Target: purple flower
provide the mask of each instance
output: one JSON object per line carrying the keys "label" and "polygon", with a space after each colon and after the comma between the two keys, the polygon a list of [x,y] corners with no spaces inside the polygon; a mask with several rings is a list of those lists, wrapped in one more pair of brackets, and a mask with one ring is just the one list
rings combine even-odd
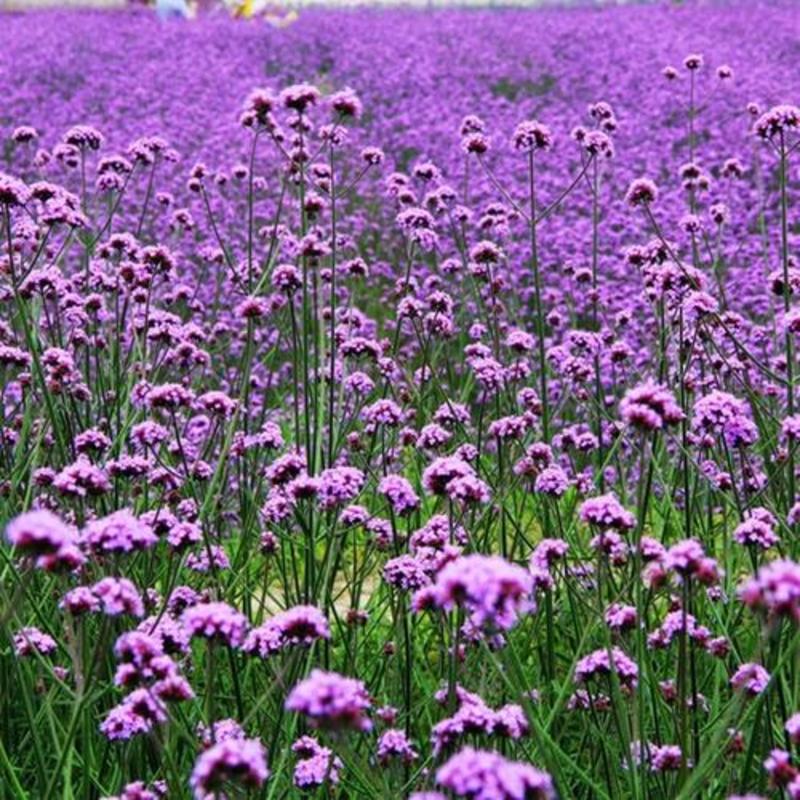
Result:
{"label": "purple flower", "polygon": [[247,618],[240,612],[228,604],[222,602],[199,603],[185,610],[180,620],[191,637],[198,636],[223,643],[230,647],[237,648],[241,646],[245,638],[248,626]]}
{"label": "purple flower", "polygon": [[579,511],[580,520],[588,524],[605,530],[612,529],[622,532],[634,529],[636,522],[634,515],[622,507],[616,497],[612,493],[586,499],[581,505]]}
{"label": "purple flower", "polygon": [[144,616],[144,605],[140,593],[132,582],[125,578],[106,577],[102,579],[91,587],[91,593],[99,602],[101,611],[109,616],[115,616],[126,614],[139,617]]}
{"label": "purple flower", "polygon": [[245,652],[265,658],[292,647],[308,647],[320,639],[330,639],[330,631],[328,623],[321,611],[313,606],[296,606],[277,614],[257,628],[253,628],[248,634],[242,647]]}
{"label": "purple flower", "polygon": [[[774,747],[770,752],[768,757],[764,761],[763,766],[769,777],[771,786],[776,787],[786,786],[796,777],[797,772],[791,762],[791,753]],[[789,796],[794,798],[794,793],[789,789]]]}
{"label": "purple flower", "polygon": [[416,510],[420,504],[419,498],[408,480],[399,475],[386,475],[381,481],[378,487],[378,493],[386,497],[391,506],[394,513],[400,516],[404,516]]}
{"label": "purple flower", "polygon": [[479,735],[496,735],[505,738],[518,739],[527,734],[529,727],[528,721],[522,708],[514,704],[507,704],[496,711],[492,709],[478,696],[462,690],[457,693],[461,705],[454,715],[439,722],[432,728],[431,739],[433,744],[434,754],[439,754],[453,745],[460,737]]}
{"label": "purple flower", "polygon": [[404,731],[395,728],[389,729],[382,733],[378,740],[377,747],[377,758],[380,764],[385,765],[395,759],[408,763],[412,762],[418,758],[418,754],[414,749],[411,743],[408,739]]}
{"label": "purple flower", "polygon": [[425,566],[418,558],[408,554],[404,554],[386,562],[383,571],[383,577],[390,586],[405,591],[411,590],[415,591],[431,583],[431,579]]}
{"label": "purple flower", "polygon": [[562,539],[542,539],[537,545],[531,556],[531,565],[543,570],[549,570],[554,562],[565,557],[569,549],[568,543]]}
{"label": "purple flower", "polygon": [[750,607],[763,610],[771,616],[785,616],[800,623],[800,565],[788,560],[776,560],[761,567],[755,576],[747,580],[739,590],[739,595],[743,602]]}
{"label": "purple flower", "polygon": [[607,608],[604,617],[605,622],[612,630],[619,631],[629,629],[635,626],[638,616],[638,612],[634,606],[627,605],[618,603],[614,603]]}
{"label": "purple flower", "polygon": [[53,487],[65,495],[83,498],[87,496],[103,494],[111,489],[111,485],[104,470],[92,464],[85,456],[81,455],[73,464],[67,466],[58,473],[53,481]]}
{"label": "purple flower", "polygon": [[475,475],[474,469],[466,462],[458,458],[449,456],[438,458],[433,461],[425,470],[422,477],[422,485],[429,494],[442,495],[447,493],[450,483],[458,478],[471,477]]}
{"label": "purple flower", "polygon": [[125,509],[115,512],[105,517],[88,522],[81,534],[81,543],[86,547],[96,552],[115,553],[129,553],[136,550],[148,549],[157,543],[158,539],[150,527],[132,515],[130,511]]}
{"label": "purple flower", "polygon": [[335,730],[350,729],[365,731],[371,729],[372,724],[365,714],[371,707],[370,698],[362,681],[331,672],[314,669],[308,677],[296,685],[288,695],[285,705],[288,710],[303,714],[316,726]]}
{"label": "purple flower", "polygon": [[457,606],[465,608],[471,616],[472,623],[478,627],[493,627],[503,630],[509,630],[516,624],[519,614],[536,610],[532,596],[533,580],[526,570],[499,557],[474,554],[461,557],[447,564],[438,574],[428,596],[433,605],[448,612]]}
{"label": "purple flower", "polygon": [[13,641],[15,654],[19,657],[32,656],[35,652],[43,656],[52,654],[56,651],[57,645],[54,639],[48,634],[35,627],[25,627],[16,632],[13,637]]}
{"label": "purple flower", "polygon": [[794,744],[800,743],[800,712],[795,713],[787,719],[784,728]]}
{"label": "purple flower", "polygon": [[679,770],[683,764],[683,755],[681,749],[678,745],[650,745],[650,764],[652,772],[662,772]]}
{"label": "purple flower", "polygon": [[451,758],[436,772],[436,783],[451,792],[457,797],[469,798],[469,800],[555,800],[556,792],[550,776],[529,764],[507,760],[497,752],[477,750],[467,746]]}
{"label": "purple flower", "polygon": [[222,719],[214,721],[211,726],[207,726],[202,722],[198,724],[197,729],[198,737],[205,748],[211,747],[214,743],[231,739],[245,739],[246,735],[241,725],[235,720],[231,718]]}
{"label": "purple flower", "polygon": [[396,427],[400,425],[404,417],[403,413],[399,406],[393,401],[388,399],[381,399],[369,406],[365,407],[362,413],[363,418],[370,426],[377,426]]}
{"label": "purple flower", "polygon": [[[217,570],[225,570],[230,568],[230,562],[226,553],[223,547],[219,545],[209,545],[211,546],[202,548],[197,552],[188,554],[185,564],[187,568],[200,573],[208,573],[213,568]],[[183,529],[176,527],[176,534]]]}
{"label": "purple flower", "polygon": [[315,86],[303,83],[290,86],[282,90],[279,97],[281,103],[287,108],[301,113],[305,112],[308,108],[315,105],[320,98],[320,92]]}
{"label": "purple flower", "polygon": [[179,409],[188,407],[191,403],[193,399],[193,393],[180,384],[168,383],[154,387],[147,393],[146,400],[148,407],[155,409],[160,409],[174,412]]}
{"label": "purple flower", "polygon": [[490,490],[486,483],[473,474],[466,475],[457,477],[448,483],[446,491],[449,498],[453,501],[465,506],[472,504],[483,503],[488,503],[491,498]]}
{"label": "purple flower", "polygon": [[91,612],[93,613],[100,610],[100,601],[89,586],[79,586],[66,593],[59,603],[59,607],[74,615],[78,615]]}
{"label": "purple flower", "polygon": [[516,151],[521,152],[546,151],[552,149],[553,145],[553,135],[549,128],[540,122],[533,120],[519,122],[514,132],[512,139],[513,146]]}
{"label": "purple flower", "polygon": [[322,509],[331,510],[337,507],[346,505],[357,497],[363,487],[365,480],[364,472],[356,468],[343,466],[326,469],[319,476],[319,487],[317,493],[317,501]]}
{"label": "purple flower", "polygon": [[702,583],[707,584],[713,584],[719,581],[720,571],[716,561],[707,556],[701,543],[694,539],[680,541],[668,548],[663,558],[663,565],[666,569],[674,572],[682,576],[692,576]]}
{"label": "purple flower", "polygon": [[658,198],[658,190],[656,185],[652,180],[645,178],[638,178],[631,183],[626,193],[625,199],[629,206],[636,207],[642,205],[649,205],[655,203]]}
{"label": "purple flower", "polygon": [[609,649],[599,649],[580,659],[576,665],[574,674],[576,683],[581,684],[599,676],[605,676],[610,674],[612,669],[616,672],[619,681],[622,686],[629,689],[635,689],[638,683],[638,666],[619,647],[613,647],[609,655]]}
{"label": "purple flower", "polygon": [[106,797],[102,800],[160,800],[166,796],[167,792],[166,782],[162,780],[154,782],[150,788],[142,781],[136,781],[126,784],[122,789],[119,795]]}
{"label": "purple flower", "polygon": [[228,420],[235,413],[238,403],[223,392],[214,390],[205,393],[196,399],[197,405],[205,411]]}
{"label": "purple flower", "polygon": [[307,735],[299,738],[292,746],[292,751],[300,757],[294,769],[293,778],[294,785],[302,789],[310,789],[324,785],[328,780],[332,784],[338,784],[340,771],[343,767],[342,761],[328,748],[321,745],[312,737]]}
{"label": "purple flower", "polygon": [[729,447],[748,446],[757,440],[758,432],[750,417],[749,407],[747,402],[725,392],[715,390],[697,400],[694,405],[692,427],[695,432],[712,436],[722,436]]}
{"label": "purple flower", "polygon": [[73,545],[77,542],[77,532],[49,510],[33,510],[18,516],[9,522],[6,531],[6,536],[9,542],[21,553],[37,556],[54,554],[68,546]]}
{"label": "purple flower", "polygon": [[761,139],[768,140],[785,132],[796,130],[800,127],[800,108],[793,105],[784,104],[775,106],[764,113],[757,119],[754,125],[754,133]]}
{"label": "purple flower", "polygon": [[746,663],[739,667],[731,678],[730,683],[735,690],[740,691],[752,696],[760,694],[767,686],[770,680],[770,675],[761,665],[753,663]]}
{"label": "purple flower", "polygon": [[733,533],[733,540],[742,545],[750,545],[765,550],[776,545],[779,539],[773,528],[778,523],[773,514],[766,509],[760,507],[756,507],[747,512],[745,519],[737,526]]}
{"label": "purple flower", "polygon": [[21,181],[5,173],[0,172],[0,204],[7,207],[22,206],[26,205],[30,198],[30,192],[27,186]]}
{"label": "purple flower", "polygon": [[568,490],[570,483],[569,478],[562,468],[556,465],[553,465],[542,470],[537,476],[534,484],[534,488],[537,493],[545,494],[557,498],[562,496]]}
{"label": "purple flower", "polygon": [[622,418],[627,424],[648,431],[660,430],[667,426],[680,422],[684,416],[673,395],[663,387],[651,382],[646,382],[628,391],[620,404],[620,410]]}
{"label": "purple flower", "polygon": [[101,731],[110,741],[127,740],[136,735],[150,732],[155,725],[164,723],[167,719],[166,709],[164,705],[150,690],[142,688],[135,690],[125,697],[121,703],[110,711],[106,718],[100,726]]}
{"label": "purple flower", "polygon": [[221,791],[230,783],[248,790],[258,789],[265,783],[270,774],[267,765],[266,750],[258,739],[228,738],[214,744],[199,755],[189,780],[196,800],[209,800],[220,795]]}
{"label": "purple flower", "polygon": [[691,638],[703,645],[710,640],[710,633],[708,629],[698,625],[694,616],[679,610],[668,612],[660,627],[648,636],[648,647],[655,648],[667,648],[677,635],[684,632]]}

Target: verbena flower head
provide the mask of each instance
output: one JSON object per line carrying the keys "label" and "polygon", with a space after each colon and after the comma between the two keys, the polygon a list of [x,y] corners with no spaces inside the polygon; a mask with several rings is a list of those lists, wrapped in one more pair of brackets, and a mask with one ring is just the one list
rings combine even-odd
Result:
{"label": "verbena flower head", "polygon": [[136,689],[124,698],[122,702],[111,710],[100,726],[100,731],[111,741],[127,740],[137,735],[148,733],[157,725],[163,724],[167,719],[166,707],[148,688]]}
{"label": "verbena flower head", "polygon": [[328,102],[333,110],[342,118],[358,118],[361,114],[363,110],[362,104],[354,90],[348,88],[333,94],[328,98]]}
{"label": "verbena flower head", "polygon": [[410,763],[418,758],[418,754],[407,737],[404,731],[397,729],[390,729],[383,732],[378,739],[376,756],[380,764],[385,765],[394,760]]}
{"label": "verbena flower head", "polygon": [[762,610],[772,617],[786,617],[795,622],[800,622],[800,565],[790,560],[775,560],[761,567],[755,575],[744,582],[739,591],[739,595],[743,602],[751,608]]}
{"label": "verbena flower head", "polygon": [[308,790],[324,785],[328,782],[334,785],[339,784],[339,774],[343,767],[343,762],[333,752],[330,748],[322,746],[317,740],[310,736],[306,735],[301,737],[292,744],[292,751],[300,757],[293,772],[293,783],[298,788]]}
{"label": "verbena flower head", "polygon": [[108,616],[116,616],[125,614],[138,617],[144,616],[144,604],[141,596],[135,585],[129,579],[108,577],[100,580],[91,587],[91,593],[99,603],[100,610]]}
{"label": "verbena flower head", "polygon": [[499,557],[474,554],[459,558],[447,564],[438,574],[430,591],[422,590],[430,603],[445,611],[450,611],[457,606],[463,607],[470,615],[472,621],[475,626],[509,630],[515,625],[520,614],[535,610],[535,605],[531,596],[533,585],[532,578],[526,570]]}
{"label": "verbena flower head", "polygon": [[514,132],[512,139],[512,143],[515,150],[519,152],[523,152],[546,151],[551,149],[553,145],[553,135],[549,128],[540,122],[533,120],[530,120],[519,123]]}
{"label": "verbena flower head", "polygon": [[765,550],[774,546],[780,540],[774,529],[777,524],[777,520],[771,512],[764,508],[757,507],[746,512],[746,518],[733,530],[733,540],[740,544],[754,546]]}
{"label": "verbena flower head", "polygon": [[198,603],[190,607],[183,613],[181,620],[190,636],[199,636],[214,641],[218,641],[231,647],[238,648],[243,643],[248,626],[247,618],[236,609],[224,602]]}
{"label": "verbena flower head", "polygon": [[610,675],[611,671],[615,671],[622,686],[629,689],[635,689],[638,683],[638,666],[619,647],[613,647],[610,652],[606,649],[599,649],[580,659],[576,665],[574,674],[576,683],[582,684],[598,677]]}
{"label": "verbena flower head", "polygon": [[555,800],[556,794],[552,779],[548,774],[527,763],[512,761],[493,751],[476,750],[466,746],[439,768],[436,773],[436,783],[456,796],[478,800]]}
{"label": "verbena flower head", "polygon": [[103,800],[160,800],[166,796],[167,792],[167,787],[165,781],[156,781],[149,787],[142,781],[134,781],[125,785],[122,789],[119,795],[111,796],[103,798]]}
{"label": "verbena flower head", "polygon": [[688,71],[697,71],[703,66],[704,60],[703,56],[700,54],[690,54],[685,57],[683,64]]}
{"label": "verbena flower head", "polygon": [[76,530],[62,521],[58,516],[47,510],[34,510],[23,514],[11,520],[6,528],[6,537],[13,547],[22,554],[37,556],[52,555],[57,553],[65,548],[76,544],[78,539]]}
{"label": "verbena flower head", "polygon": [[196,800],[209,800],[220,795],[221,791],[233,786],[249,790],[259,789],[266,781],[270,774],[267,765],[266,750],[259,740],[243,738],[227,738],[214,744],[199,755],[190,778],[190,784]]}
{"label": "verbena flower head", "polygon": [[319,91],[315,86],[308,84],[295,84],[282,90],[280,94],[280,102],[287,108],[302,113],[306,111],[317,103],[321,96]]}
{"label": "verbena flower head", "polygon": [[133,551],[147,549],[155,545],[158,539],[150,527],[139,520],[128,510],[122,509],[102,518],[90,521],[81,532],[81,543],[87,548],[96,552],[113,553],[129,553]]}
{"label": "verbena flower head", "polygon": [[321,611],[313,606],[296,606],[277,614],[257,628],[253,628],[248,634],[242,647],[245,652],[265,658],[287,649],[298,646],[308,647],[320,639],[330,639],[331,634],[328,623]]}
{"label": "verbena flower head", "polygon": [[404,516],[419,508],[420,500],[409,481],[400,475],[388,475],[381,480],[377,491],[386,498],[395,514]]}
{"label": "verbena flower head", "polygon": [[329,510],[346,505],[356,498],[360,492],[365,482],[365,476],[362,471],[353,467],[335,467],[324,470],[319,477],[319,488],[317,492],[317,500],[322,509]]}
{"label": "verbena flower head", "polygon": [[52,654],[57,650],[57,642],[48,634],[35,627],[25,627],[16,632],[13,637],[14,651],[18,657],[22,657],[31,656],[35,653],[45,656]]}
{"label": "verbena flower head", "polygon": [[800,107],[794,105],[785,104],[775,106],[762,114],[756,121],[754,125],[754,132],[760,139],[770,140],[776,137],[785,135],[800,128]]}
{"label": "verbena flower head", "polygon": [[536,492],[556,497],[560,497],[565,494],[570,485],[570,481],[565,471],[560,466],[553,466],[547,467],[540,472],[535,479],[534,488]]}
{"label": "verbena flower head", "polygon": [[730,683],[733,688],[748,695],[754,696],[760,694],[767,686],[770,680],[770,675],[761,665],[753,663],[746,663],[739,667],[730,679]]}
{"label": "verbena flower head", "polygon": [[21,181],[9,175],[0,172],[0,205],[7,207],[23,206],[27,204],[30,198],[30,192],[26,185]]}
{"label": "verbena flower head", "polygon": [[661,430],[669,425],[673,425],[681,421],[684,415],[671,392],[663,387],[651,382],[645,382],[627,392],[620,405],[620,410],[622,418],[627,424],[648,431]]}
{"label": "verbena flower head", "polygon": [[243,125],[250,127],[255,123],[261,126],[271,126],[272,122],[272,114],[278,102],[274,94],[268,89],[254,89],[247,98],[245,102],[240,120]]}
{"label": "verbena flower head", "polygon": [[471,465],[457,457],[448,456],[435,459],[423,472],[422,483],[425,490],[431,494],[438,495],[446,494],[451,483],[457,479],[475,476],[475,472]]}
{"label": "verbena flower head", "polygon": [[615,496],[611,493],[587,499],[580,505],[579,514],[581,521],[600,529],[610,529],[622,532],[631,530],[635,527],[636,521],[632,513],[623,508]]}
{"label": "verbena flower head", "polygon": [[625,196],[626,203],[633,207],[650,205],[656,202],[658,198],[658,190],[656,185],[652,180],[645,178],[638,178],[630,184]]}
{"label": "verbena flower head", "polygon": [[336,730],[352,729],[364,731],[371,729],[372,723],[366,715],[371,707],[371,701],[362,681],[332,672],[314,669],[309,676],[294,687],[289,694],[285,704],[287,709],[304,715],[315,726]]}
{"label": "verbena flower head", "polygon": [[746,401],[723,391],[715,390],[695,401],[693,408],[692,428],[699,434],[704,434],[710,437],[722,437],[729,447],[745,447],[754,443],[758,437],[758,431],[751,418],[749,405]]}
{"label": "verbena flower head", "polygon": [[675,573],[683,578],[690,577],[697,579],[701,584],[713,584],[718,582],[722,574],[716,561],[707,555],[701,543],[695,539],[688,539],[676,543],[668,548],[663,558],[663,564],[666,569]]}

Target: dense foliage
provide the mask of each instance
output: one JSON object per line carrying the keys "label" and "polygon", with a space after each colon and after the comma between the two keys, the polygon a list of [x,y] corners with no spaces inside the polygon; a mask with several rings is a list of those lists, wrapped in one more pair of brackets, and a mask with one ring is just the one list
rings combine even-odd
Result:
{"label": "dense foliage", "polygon": [[0,524],[0,798],[412,797],[416,800],[588,798],[800,797],[800,497],[797,490],[798,407],[800,124],[795,11],[789,3],[549,11],[309,12],[283,31],[214,18],[163,26],[145,12],[3,16],[0,44]]}

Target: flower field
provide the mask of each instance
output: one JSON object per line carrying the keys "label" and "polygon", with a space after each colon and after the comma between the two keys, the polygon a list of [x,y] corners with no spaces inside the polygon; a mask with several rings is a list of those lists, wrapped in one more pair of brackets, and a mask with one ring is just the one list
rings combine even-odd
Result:
{"label": "flower field", "polygon": [[741,2],[548,9],[308,10],[282,29],[210,14],[186,23],[161,23],[149,10],[0,14],[0,799],[233,800],[237,798],[411,798],[417,800],[800,798],[800,106],[800,55],[796,6]]}

